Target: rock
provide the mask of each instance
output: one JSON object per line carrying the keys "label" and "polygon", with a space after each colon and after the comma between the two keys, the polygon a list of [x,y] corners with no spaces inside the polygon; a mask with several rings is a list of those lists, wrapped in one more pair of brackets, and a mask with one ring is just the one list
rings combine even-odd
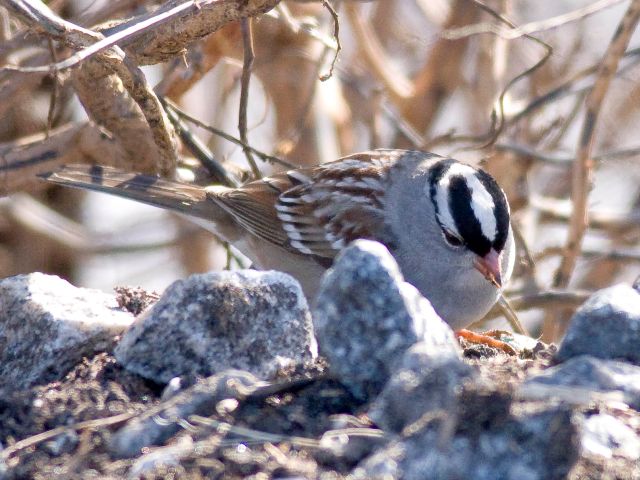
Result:
{"label": "rock", "polygon": [[360,464],[352,473],[351,478],[361,480],[375,478],[412,480],[472,478],[476,480],[511,479],[542,480],[564,478],[579,457],[579,429],[571,410],[555,406],[532,412],[516,413],[500,424],[457,425],[458,431],[450,431],[457,426],[454,418],[443,416],[421,423],[409,436],[391,443],[387,448],[380,450]]}
{"label": "rock", "polygon": [[348,478],[355,480],[383,479],[386,480],[400,480],[404,478],[401,463],[406,453],[407,445],[403,442],[398,440],[390,443],[386,448],[379,449],[366,459],[352,471]]}
{"label": "rock", "polygon": [[167,400],[174,396],[185,388],[184,383],[183,377],[174,377],[167,383],[161,394],[161,401]]}
{"label": "rock", "polygon": [[[5,459],[3,455],[0,455],[0,480],[5,480],[13,477],[14,476],[10,476],[8,467]],[[0,453],[2,452],[3,448],[3,447],[0,443]]]}
{"label": "rock", "polygon": [[[600,393],[617,392],[621,394],[618,399],[638,410],[640,409],[640,367],[619,361],[598,359],[590,356],[580,356],[569,360],[562,364],[549,368],[542,373],[526,380],[520,387],[521,393],[520,397],[525,398],[535,395],[539,400],[554,397],[573,403],[587,404],[598,399],[599,395],[591,395],[592,392]],[[541,389],[540,386],[576,387],[575,388]],[[540,391],[541,395],[535,394]],[[608,397],[614,399],[613,395]]]}
{"label": "rock", "polygon": [[[131,420],[111,437],[109,448],[112,455],[118,458],[131,458],[139,456],[143,448],[156,445],[161,445],[182,428],[178,423],[179,420],[186,419],[191,415],[209,416],[214,413],[220,408],[228,409],[229,400],[241,400],[264,384],[248,372],[230,370],[207,378],[187,389],[176,394],[168,400]],[[164,421],[158,421],[159,417]]]}
{"label": "rock", "polygon": [[431,354],[428,347],[421,343],[417,343],[405,355],[401,366],[393,375],[373,404],[369,412],[369,416],[378,426],[386,431],[400,432],[408,425],[418,420],[426,414],[433,411],[455,408],[457,395],[463,381],[472,377],[474,369],[454,356],[443,356]]}
{"label": "rock", "polygon": [[319,462],[330,467],[347,473],[362,460],[373,453],[377,449],[381,448],[388,443],[390,436],[381,430],[369,428],[366,430],[367,434],[359,434],[364,426],[359,418],[348,415],[332,415],[331,420],[331,427],[321,436],[318,447],[314,452],[314,458]]}
{"label": "rock", "polygon": [[129,470],[127,477],[130,479],[155,478],[154,471],[161,467],[179,466],[181,460],[193,451],[194,443],[190,437],[182,437],[175,444],[158,448],[151,452],[143,455],[135,461]]}
{"label": "rock", "polygon": [[10,277],[0,281],[0,388],[22,389],[60,379],[85,356],[91,356],[98,352],[111,350],[115,342],[115,337],[134,321],[134,316],[119,308],[114,296],[95,290],[75,287],[58,277],[37,273]]}
{"label": "rock", "polygon": [[640,365],[640,301],[640,293],[632,287],[621,284],[594,293],[580,308],[573,317],[568,328],[566,335],[561,344],[557,356],[558,361],[564,361],[579,355],[591,355],[595,357],[606,359],[619,359]]}
{"label": "rock", "polygon": [[59,456],[63,454],[72,452],[76,447],[80,440],[78,435],[74,430],[69,430],[58,435],[54,439],[44,443],[44,447],[53,457]]}
{"label": "rock", "polygon": [[411,285],[404,281],[396,262],[383,245],[367,240],[358,240],[342,251],[323,279],[316,303],[313,318],[321,353],[329,359],[331,372],[359,398],[367,398],[377,395],[400,362],[403,355],[413,344],[419,341],[434,354],[460,357],[460,349],[451,329],[436,313],[429,302]]}
{"label": "rock", "polygon": [[616,418],[607,414],[591,415],[584,423],[584,425],[581,442],[583,449],[590,454],[600,456],[610,460],[613,456],[622,457],[635,461],[640,459],[640,439],[632,429]]}
{"label": "rock", "polygon": [[189,375],[207,376],[229,369],[246,370],[262,378],[271,378],[282,367],[311,359],[316,356],[317,352],[310,315],[305,298],[297,282],[284,273],[248,271],[219,272],[195,275],[172,284],[153,307],[145,311],[125,334],[115,349],[116,360],[129,370],[158,383],[166,383],[176,376]]}

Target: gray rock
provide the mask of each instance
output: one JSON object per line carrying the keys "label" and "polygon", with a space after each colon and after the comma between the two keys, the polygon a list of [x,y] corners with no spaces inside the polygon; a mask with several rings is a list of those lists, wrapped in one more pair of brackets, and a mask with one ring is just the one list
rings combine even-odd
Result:
{"label": "gray rock", "polygon": [[178,421],[187,419],[191,415],[209,416],[220,408],[227,408],[228,400],[241,400],[264,384],[248,372],[231,370],[205,379],[193,386],[176,394],[168,400],[131,420],[111,437],[109,448],[112,455],[118,458],[131,458],[139,456],[143,448],[148,446],[161,445],[181,429]]}
{"label": "gray rock", "polygon": [[55,437],[54,439],[44,443],[44,447],[51,456],[59,456],[63,454],[72,452],[76,447],[80,440],[78,435],[74,430],[69,430]]}
{"label": "gray rock", "polygon": [[562,362],[579,355],[591,355],[599,358],[610,359],[619,359],[640,365],[640,301],[640,293],[630,286],[620,284],[594,293],[580,308],[573,317],[557,354],[557,359]]}
{"label": "gray rock", "polygon": [[321,353],[329,359],[332,373],[358,397],[367,398],[377,395],[400,362],[403,355],[414,343],[421,341],[432,353],[458,357],[460,349],[451,329],[436,313],[429,302],[411,285],[404,281],[396,262],[385,247],[378,243],[366,240],[358,240],[345,249],[337,258],[332,269],[325,274],[316,303],[313,318]]}
{"label": "gray rock", "polygon": [[581,442],[584,451],[592,455],[600,456],[610,460],[614,456],[636,461],[640,458],[640,439],[633,430],[616,418],[607,414],[591,415],[584,423],[584,425]]}
{"label": "gray rock", "polygon": [[430,412],[440,410],[455,410],[458,392],[463,381],[471,378],[474,373],[474,369],[454,356],[433,355],[423,343],[417,343],[405,355],[401,366],[393,375],[373,404],[369,412],[369,417],[381,428],[386,431],[400,432],[408,425],[418,420]]}
{"label": "gray rock", "polygon": [[362,460],[370,455],[375,451],[388,443],[391,437],[381,430],[369,428],[362,430],[363,424],[359,418],[348,415],[332,415],[331,420],[331,427],[320,437],[319,447],[314,453],[314,457],[321,463],[346,472],[355,466]]}
{"label": "gray rock", "polygon": [[184,389],[183,381],[183,377],[173,377],[167,384],[163,390],[161,394],[161,401],[167,400],[176,395],[176,394]]}
{"label": "gray rock", "polygon": [[173,445],[158,448],[153,451],[142,456],[135,461],[129,470],[127,477],[130,479],[154,478],[153,474],[155,470],[162,466],[166,467],[171,466],[178,466],[183,458],[193,452],[194,446],[193,440],[186,435]]}
{"label": "gray rock", "polygon": [[469,478],[477,480],[513,479],[542,480],[564,478],[579,457],[579,427],[571,410],[560,407],[546,407],[540,411],[514,414],[501,423],[482,425],[458,424],[455,433],[451,434],[451,418],[446,417],[422,423],[421,427],[407,437],[392,443],[385,449],[379,451],[361,463],[352,473],[351,478],[361,480],[375,478],[414,480],[430,478],[442,480]]}
{"label": "gray rock", "polygon": [[125,334],[115,349],[116,359],[129,370],[160,383],[166,383],[176,376],[195,375],[207,376],[229,369],[246,370],[262,378],[270,378],[282,367],[314,358],[317,352],[310,315],[305,298],[297,282],[284,273],[247,270],[196,275],[172,284],[153,307],[145,311]]}
{"label": "gray rock", "polygon": [[111,350],[115,342],[115,337],[133,322],[134,316],[118,307],[114,296],[96,290],[77,288],[58,277],[37,273],[10,277],[0,281],[0,388],[20,389],[60,379],[85,356],[91,356],[98,352]]}
{"label": "gray rock", "polygon": [[[546,395],[575,403],[587,403],[598,399],[599,395],[591,395],[591,392],[603,393],[614,392],[620,392],[619,399],[636,409],[640,409],[640,367],[619,361],[598,359],[590,356],[580,356],[569,360],[562,364],[549,368],[542,373],[526,380],[520,388],[523,398],[530,397],[527,392],[536,392],[536,386],[547,386],[572,387],[563,389],[546,389]],[[537,391],[545,392],[545,390],[539,389]]]}
{"label": "gray rock", "polygon": [[[9,469],[5,460],[5,457],[2,455],[0,455],[0,480],[4,480],[10,478]],[[0,452],[2,452],[3,448],[2,444],[0,444]]]}
{"label": "gray rock", "polygon": [[[366,459],[353,470],[348,478],[355,480],[401,480],[403,477],[402,461],[406,454],[407,447],[404,441],[396,440],[383,449],[379,449]],[[436,477],[426,477],[430,479]]]}

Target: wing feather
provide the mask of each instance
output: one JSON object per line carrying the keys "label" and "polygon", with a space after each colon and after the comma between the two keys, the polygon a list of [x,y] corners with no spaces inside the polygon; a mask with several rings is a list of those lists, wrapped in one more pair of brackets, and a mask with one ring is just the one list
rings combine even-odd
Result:
{"label": "wing feather", "polygon": [[155,176],[125,172],[112,167],[79,164],[63,166],[54,171],[39,176],[55,184],[107,193],[134,200],[151,205],[207,219],[212,215],[211,207],[202,188],[197,186],[163,179]]}
{"label": "wing feather", "polygon": [[384,219],[384,193],[389,169],[406,152],[401,150],[377,150],[348,156],[336,161],[308,168],[285,172],[234,189],[219,187],[208,191],[209,197],[234,217],[236,221],[253,234],[295,252],[325,259],[332,259],[344,245],[357,238],[369,238],[384,241],[380,233],[386,231]]}

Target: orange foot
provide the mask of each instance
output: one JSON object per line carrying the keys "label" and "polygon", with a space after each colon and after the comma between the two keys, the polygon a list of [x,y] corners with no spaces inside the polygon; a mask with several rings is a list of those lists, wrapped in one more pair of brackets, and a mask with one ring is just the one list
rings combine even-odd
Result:
{"label": "orange foot", "polygon": [[463,338],[470,343],[487,345],[500,350],[510,355],[517,355],[517,352],[508,344],[503,341],[498,339],[504,332],[498,330],[494,330],[479,334],[466,329],[462,329],[455,332],[457,338]]}

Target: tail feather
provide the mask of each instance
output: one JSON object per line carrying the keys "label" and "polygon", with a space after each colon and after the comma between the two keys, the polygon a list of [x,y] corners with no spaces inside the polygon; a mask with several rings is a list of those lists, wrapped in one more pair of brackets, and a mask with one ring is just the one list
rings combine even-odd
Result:
{"label": "tail feather", "polygon": [[40,175],[40,177],[50,182],[61,185],[106,193],[162,208],[216,222],[216,216],[225,215],[212,201],[208,200],[205,190],[201,187],[163,179],[153,176],[126,172],[110,167],[83,165],[69,165],[52,172]]}

